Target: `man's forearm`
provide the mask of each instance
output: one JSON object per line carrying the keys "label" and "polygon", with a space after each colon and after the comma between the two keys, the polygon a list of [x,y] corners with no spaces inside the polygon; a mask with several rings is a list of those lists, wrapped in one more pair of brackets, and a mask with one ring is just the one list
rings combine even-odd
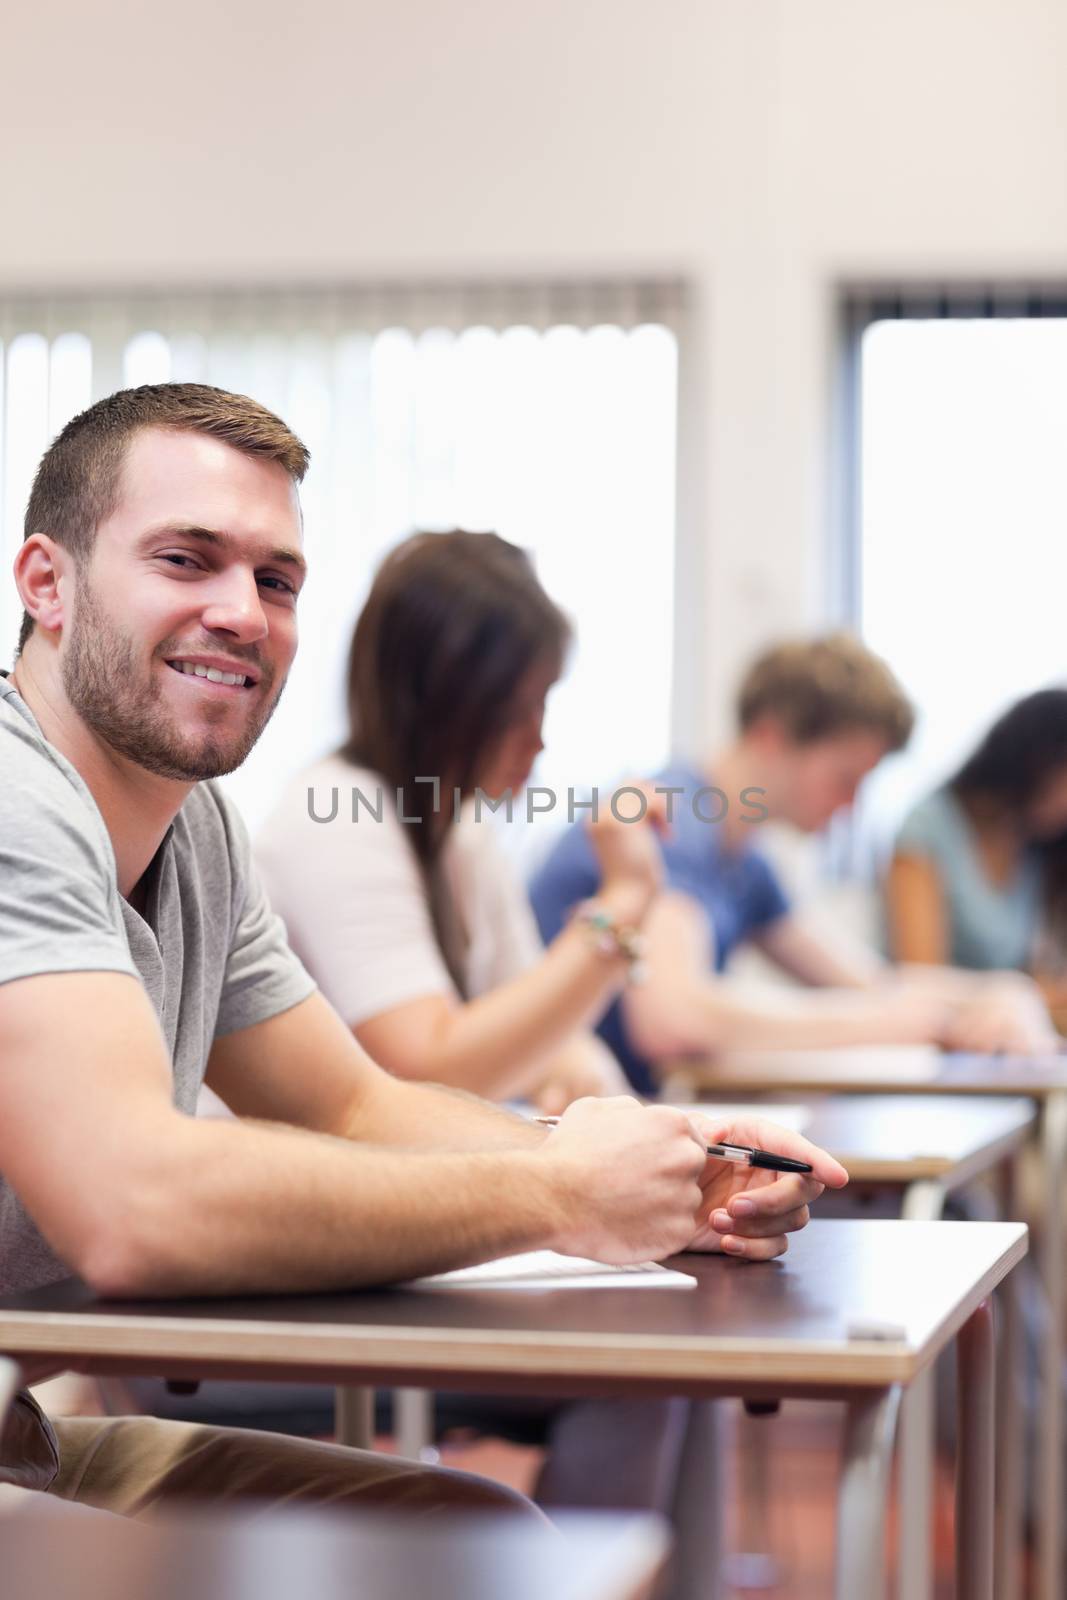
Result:
{"label": "man's forearm", "polygon": [[543,1141],[545,1130],[529,1120],[459,1089],[386,1077],[376,1082],[372,1093],[364,1093],[338,1131],[344,1138],[381,1145],[395,1145],[431,1151],[498,1151],[534,1149]]}
{"label": "man's forearm", "polygon": [[[217,1294],[353,1287],[394,1282],[520,1250],[552,1245],[558,1221],[552,1191],[533,1149],[485,1149],[482,1154],[356,1147],[346,1141],[287,1127],[232,1121],[175,1119],[153,1143],[154,1159],[144,1159],[116,1180],[118,1215],[78,1267],[100,1292],[123,1295]],[[532,1147],[542,1130],[530,1130],[526,1143]]]}
{"label": "man's forearm", "polygon": [[806,991],[749,988],[730,979],[682,980],[656,994],[634,995],[627,1013],[629,1027],[639,1049],[653,1059],[699,1051],[718,1052],[734,1049],[817,1048],[866,1044],[900,1042],[897,1006],[878,990]]}
{"label": "man's forearm", "polygon": [[787,974],[807,986],[823,988],[866,989],[883,980],[891,969],[873,949],[840,937],[832,938],[805,924],[796,916],[786,916],[775,923],[753,942]]}

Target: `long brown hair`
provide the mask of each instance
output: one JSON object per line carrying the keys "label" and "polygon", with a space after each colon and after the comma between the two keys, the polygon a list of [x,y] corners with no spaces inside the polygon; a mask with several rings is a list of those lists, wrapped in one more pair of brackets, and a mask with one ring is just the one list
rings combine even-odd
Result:
{"label": "long brown hair", "polygon": [[[348,664],[349,736],[340,753],[352,762],[371,768],[396,790],[406,817],[422,817],[409,827],[413,848],[426,873],[431,874],[453,819],[452,792],[472,793],[482,764],[514,714],[516,694],[529,671],[545,661],[561,671],[570,636],[569,622],[542,589],[527,553],[496,535],[457,530],[445,533],[415,533],[398,546],[382,562],[355,628]],[[436,811],[429,786],[415,779],[439,778],[442,798]]]}

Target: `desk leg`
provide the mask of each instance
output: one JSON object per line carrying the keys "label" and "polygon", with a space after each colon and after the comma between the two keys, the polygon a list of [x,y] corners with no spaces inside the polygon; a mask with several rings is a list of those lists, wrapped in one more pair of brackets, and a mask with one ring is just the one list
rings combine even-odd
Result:
{"label": "desk leg", "polygon": [[780,1563],[773,1553],[774,1507],[770,1478],[773,1432],[780,1407],[777,1402],[743,1403],[736,1418],[736,1469],[740,1498],[738,1549],[729,1552],[724,1561],[724,1582],[727,1590],[769,1590],[779,1588],[782,1582]]}
{"label": "desk leg", "polygon": [[0,1354],[0,1432],[2,1432],[9,1408],[22,1381],[21,1367],[12,1359]]}
{"label": "desk leg", "polygon": [[[1017,1600],[1020,1592],[1023,1519],[1024,1425],[1026,1402],[1022,1380],[1024,1374],[1019,1272],[1013,1271],[999,1285],[996,1298],[1000,1316],[997,1346],[996,1474],[996,1600]],[[1000,1193],[1000,1216],[1007,1221],[1018,1217],[1017,1155],[1003,1166]]]}
{"label": "desk leg", "polygon": [[[902,1399],[898,1459],[899,1544],[898,1587],[899,1600],[932,1600],[933,1585],[932,1538],[932,1519],[935,1484],[936,1441],[935,1436],[935,1371],[931,1366],[910,1385]],[[903,1194],[901,1218],[913,1221],[937,1220],[942,1216],[946,1195],[941,1183],[923,1180],[910,1185]]]}
{"label": "desk leg", "polygon": [[994,1489],[995,1386],[994,1357],[995,1343],[991,1300],[986,1299],[972,1315],[958,1335],[958,1430],[956,1508],[956,1592],[959,1600],[993,1600],[995,1494]]}
{"label": "desk leg", "polygon": [[884,1600],[886,1589],[886,1511],[895,1428],[900,1399],[899,1386],[863,1394],[847,1403],[843,1469],[838,1508],[835,1590],[836,1600]]}
{"label": "desk leg", "polygon": [[1064,1184],[1067,1171],[1067,1093],[1057,1092],[1047,1096],[1043,1109],[1041,1138],[1044,1182],[1042,1274],[1048,1305],[1048,1323],[1044,1337],[1041,1362],[1040,1411],[1040,1438],[1036,1481],[1038,1527],[1037,1534],[1039,1578],[1038,1589],[1039,1600],[1060,1600],[1062,1572],[1063,1426],[1062,1361],[1065,1313],[1064,1298],[1063,1224]]}
{"label": "desk leg", "polygon": [[675,1538],[668,1600],[721,1600],[722,1588],[724,1475],[723,1468],[726,1401],[692,1401],[678,1472],[672,1511]]}
{"label": "desk leg", "polygon": [[435,1430],[434,1422],[435,1398],[432,1390],[402,1388],[393,1391],[393,1429],[397,1451],[400,1456],[415,1461],[421,1460],[423,1450],[433,1447]]}
{"label": "desk leg", "polygon": [[354,1448],[369,1449],[373,1441],[374,1389],[364,1387],[338,1386],[335,1391],[335,1436],[338,1443]]}

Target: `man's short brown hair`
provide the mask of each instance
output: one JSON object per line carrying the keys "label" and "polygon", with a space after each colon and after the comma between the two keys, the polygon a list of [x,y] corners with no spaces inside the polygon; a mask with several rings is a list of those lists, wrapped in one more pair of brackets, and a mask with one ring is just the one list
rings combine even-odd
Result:
{"label": "man's short brown hair", "polygon": [[[79,565],[90,558],[97,528],[113,511],[118,499],[122,468],[131,437],[143,428],[153,427],[201,433],[217,439],[249,456],[279,463],[297,484],[302,481],[310,460],[306,447],[277,416],[251,398],[206,385],[193,383],[163,383],[119,391],[95,403],[66,424],[42,458],[31,489],[24,525],[24,538],[45,533],[71,552]],[[32,630],[33,620],[25,613],[17,648],[21,651]]]}
{"label": "man's short brown hair", "polygon": [[738,719],[743,732],[767,715],[774,717],[795,742],[804,744],[852,732],[872,732],[884,738],[890,752],[905,747],[914,723],[913,707],[886,663],[851,635],[841,632],[813,640],[785,642],[767,651],[751,666],[743,681],[738,700]]}

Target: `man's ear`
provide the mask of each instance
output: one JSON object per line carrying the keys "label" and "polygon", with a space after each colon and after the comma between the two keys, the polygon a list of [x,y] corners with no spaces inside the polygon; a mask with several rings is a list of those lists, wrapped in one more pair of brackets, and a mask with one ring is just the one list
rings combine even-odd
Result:
{"label": "man's ear", "polygon": [[746,738],[768,755],[778,754],[784,749],[795,744],[788,734],[781,720],[774,712],[765,711],[746,729]]}
{"label": "man's ear", "polygon": [[71,562],[70,553],[46,534],[34,534],[24,541],[16,556],[14,567],[15,580],[24,608],[39,628],[49,632],[60,632],[66,619],[66,605],[69,599],[69,584],[65,581],[69,576]]}

